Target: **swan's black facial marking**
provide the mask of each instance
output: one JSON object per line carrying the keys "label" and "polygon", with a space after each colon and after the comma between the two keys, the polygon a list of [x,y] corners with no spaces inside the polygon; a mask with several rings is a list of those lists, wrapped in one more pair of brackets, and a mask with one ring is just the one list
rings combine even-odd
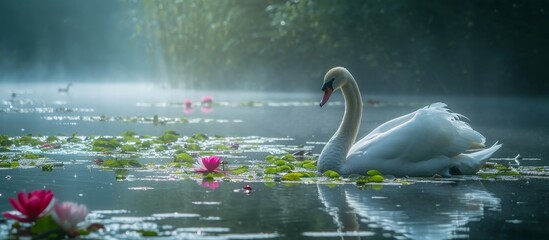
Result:
{"label": "swan's black facial marking", "polygon": [[329,88],[333,91],[334,90],[333,85],[334,80],[335,82],[335,78],[332,78],[331,80],[327,82],[323,85],[321,90],[324,91],[326,91],[327,88]]}
{"label": "swan's black facial marking", "polygon": [[329,99],[331,95],[334,90],[333,85],[334,80],[335,82],[335,78],[332,78],[332,79],[324,84],[322,88],[322,91],[324,91],[324,95],[321,101],[320,102],[320,107],[322,107]]}

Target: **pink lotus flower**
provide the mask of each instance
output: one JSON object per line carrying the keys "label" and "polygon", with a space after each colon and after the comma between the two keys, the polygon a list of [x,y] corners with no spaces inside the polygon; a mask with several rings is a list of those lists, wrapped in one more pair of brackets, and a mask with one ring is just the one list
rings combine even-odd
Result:
{"label": "pink lotus flower", "polygon": [[188,99],[185,99],[183,102],[183,103],[186,108],[190,108],[192,105],[192,101]]}
{"label": "pink lotus flower", "polygon": [[194,167],[195,172],[201,173],[222,172],[219,168],[218,168],[221,162],[221,158],[217,156],[213,155],[212,156],[206,157],[202,157],[201,160],[197,161],[194,166],[195,168]]}
{"label": "pink lotus flower", "polygon": [[82,222],[88,214],[88,210],[86,206],[72,202],[55,202],[52,213],[52,217],[55,222],[65,231],[70,233],[76,230],[78,223]]}
{"label": "pink lotus flower", "polygon": [[18,201],[11,197],[9,200],[10,204],[23,216],[17,215],[12,214],[8,212],[4,213],[4,217],[16,220],[22,222],[33,222],[39,217],[47,213],[47,209],[51,202],[53,198],[53,193],[49,190],[36,190],[27,194],[23,192],[18,192]]}
{"label": "pink lotus flower", "polygon": [[213,101],[213,97],[211,96],[203,96],[201,99],[201,103],[203,104],[212,103]]}

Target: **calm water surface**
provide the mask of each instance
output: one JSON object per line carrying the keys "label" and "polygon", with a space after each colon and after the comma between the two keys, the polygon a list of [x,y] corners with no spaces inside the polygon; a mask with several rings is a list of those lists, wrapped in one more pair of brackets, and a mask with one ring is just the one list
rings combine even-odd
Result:
{"label": "calm water surface", "polygon": [[[19,191],[47,188],[54,191],[58,199],[86,204],[91,211],[86,221],[105,223],[106,230],[89,237],[140,238],[139,230],[154,230],[164,237],[185,239],[334,238],[389,239],[514,239],[547,237],[545,228],[549,223],[549,180],[542,177],[522,177],[503,180],[482,180],[478,178],[463,177],[449,181],[424,181],[405,186],[383,185],[360,188],[352,184],[266,183],[259,181],[201,183],[195,180],[183,180],[166,171],[130,170],[127,180],[117,181],[115,171],[91,167],[91,161],[97,157],[93,153],[47,154],[52,159],[65,162],[65,166],[46,173],[37,168],[0,169],[0,212],[12,210],[7,200]],[[199,133],[239,137],[256,136],[286,139],[279,144],[310,146],[312,154],[317,154],[338,126],[343,110],[339,93],[328,107],[318,108],[317,102],[323,94],[226,92],[191,92],[165,89],[143,84],[75,84],[67,95],[56,90],[64,84],[1,84],[0,133],[12,136],[32,135],[117,135],[126,130],[132,130],[141,135],[159,135],[170,128],[184,135]],[[505,146],[493,156],[493,160],[507,163],[519,153],[523,158],[521,166],[549,166],[549,99],[466,97],[364,96],[365,101],[370,98],[375,105],[366,105],[360,136],[386,121],[436,101],[446,102],[451,109],[470,117],[472,127],[483,133],[489,144],[499,140]],[[255,153],[231,159],[231,166],[262,161],[266,153]],[[155,115],[168,121],[164,124],[128,123],[120,119],[140,116],[149,118]],[[205,95],[213,96],[214,108],[203,109],[196,104]],[[6,236],[9,222],[0,219],[0,239]],[[184,109],[181,103],[185,98],[195,102],[193,109]],[[255,190],[249,195],[239,190],[247,183]],[[190,123],[169,122],[183,117]],[[158,163],[164,159],[146,159]]]}

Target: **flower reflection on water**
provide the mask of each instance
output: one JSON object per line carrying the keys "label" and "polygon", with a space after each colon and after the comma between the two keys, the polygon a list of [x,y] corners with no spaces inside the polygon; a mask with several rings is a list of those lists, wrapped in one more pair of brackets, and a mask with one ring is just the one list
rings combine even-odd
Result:
{"label": "flower reflection on water", "polygon": [[218,188],[221,184],[221,182],[216,180],[203,180],[198,184],[202,187],[209,188],[209,189],[214,190]]}

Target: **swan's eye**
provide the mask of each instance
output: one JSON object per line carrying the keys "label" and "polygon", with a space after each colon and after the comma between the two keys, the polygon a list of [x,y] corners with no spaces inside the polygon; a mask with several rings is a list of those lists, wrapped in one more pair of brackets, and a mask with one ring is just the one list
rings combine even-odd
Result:
{"label": "swan's eye", "polygon": [[333,92],[334,88],[333,90],[333,83],[335,80],[335,78],[332,78],[332,79],[324,84],[321,90],[324,91],[327,89],[325,88],[330,88]]}

